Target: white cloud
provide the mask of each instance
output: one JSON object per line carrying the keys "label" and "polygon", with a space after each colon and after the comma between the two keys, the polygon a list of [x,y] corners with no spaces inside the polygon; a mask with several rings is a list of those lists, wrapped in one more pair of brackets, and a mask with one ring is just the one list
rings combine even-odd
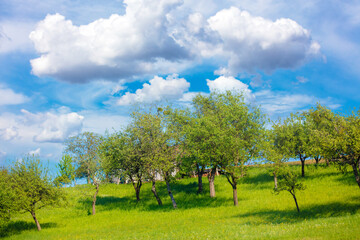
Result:
{"label": "white cloud", "polygon": [[305,110],[313,106],[318,102],[331,108],[331,109],[335,109],[341,107],[340,103],[335,103],[333,99],[329,98],[318,98],[314,96],[310,96],[305,94],[295,94],[283,92],[276,92],[268,90],[265,90],[254,93],[256,99],[256,103],[260,105],[264,112],[272,116],[278,116],[284,114],[288,114],[294,112]]}
{"label": "white cloud", "polygon": [[81,130],[83,122],[84,117],[74,112],[68,113],[53,113],[49,112],[39,115],[34,118],[40,117],[43,121],[39,123],[42,130],[38,135],[34,136],[34,141],[39,142],[62,142],[71,135],[77,134]]}
{"label": "white cloud", "polygon": [[134,1],[125,0],[126,13],[122,15],[114,14],[106,19],[99,19],[87,25],[76,26],[60,14],[48,15],[43,21],[39,22],[36,29],[29,35],[41,57],[31,60],[32,70],[35,75],[42,76],[51,76],[72,82],[85,82],[92,79],[105,78],[115,80],[153,72],[167,72],[169,62],[176,62],[187,57],[187,53],[167,34],[167,14],[182,2],[178,0],[166,1],[168,0],[154,1],[150,0]]}
{"label": "white cloud", "polygon": [[38,148],[37,149],[29,151],[29,153],[27,154],[32,155],[40,155],[41,150],[42,149]]}
{"label": "white cloud", "polygon": [[61,142],[71,135],[81,131],[84,117],[74,112],[70,112],[68,108],[62,107],[56,110],[51,110],[47,112],[32,113],[26,110],[22,109],[20,114],[18,115],[6,113],[0,116],[0,127],[1,131],[0,134],[5,141],[9,141],[16,138],[38,142]]}
{"label": "white cloud", "polygon": [[165,99],[178,99],[182,97],[184,93],[189,89],[190,83],[183,78],[178,78],[178,76],[174,74],[169,76],[165,79],[161,77],[156,76],[147,83],[143,84],[143,88],[137,89],[135,93],[126,92],[125,95],[121,96],[117,103],[119,105],[129,105],[135,102],[148,102],[159,101]]}
{"label": "white cloud", "polygon": [[293,20],[283,18],[273,21],[259,17],[255,17],[246,11],[242,11],[232,6],[231,8],[219,11],[216,15],[208,19],[209,27],[218,34],[223,42],[222,46],[223,54],[229,58],[228,67],[232,73],[238,73],[242,71],[246,71],[253,72],[257,70],[261,70],[269,72],[279,68],[293,68],[298,66],[304,62],[307,58],[319,53],[320,45],[311,39],[310,33]]}
{"label": "white cloud", "polygon": [[0,106],[7,105],[15,105],[24,103],[28,101],[30,99],[22,94],[16,93],[12,90],[1,85],[0,86]]}
{"label": "white cloud", "polygon": [[207,79],[207,84],[211,92],[217,91],[224,92],[228,90],[241,92],[244,96],[246,100],[251,100],[253,97],[251,90],[250,90],[248,85],[235,78],[231,76],[225,77],[227,76],[221,76],[214,80],[211,80]]}
{"label": "white cloud", "polygon": [[9,141],[17,137],[18,137],[19,133],[18,132],[18,128],[17,128],[13,126],[3,129],[0,129],[0,135],[4,140]]}
{"label": "white cloud", "polygon": [[260,17],[255,17],[246,12],[234,7],[216,12],[213,3],[210,17],[205,17],[200,13],[186,7],[181,0],[160,1],[143,0],[135,1],[125,0],[125,15],[112,14],[109,18],[102,18],[85,25],[75,25],[60,14],[49,15],[39,23],[34,31],[30,35],[36,50],[40,54],[39,58],[31,60],[32,72],[38,76],[50,76],[70,82],[86,82],[95,79],[107,79],[111,80],[130,79],[140,75],[167,74],[189,67],[192,61],[192,65],[198,63],[207,58],[218,59],[217,64],[233,75],[245,71],[252,72],[259,70],[270,72],[278,68],[293,68],[298,66],[310,57],[319,53],[319,44],[312,40],[309,32],[293,20],[283,18],[273,21]]}

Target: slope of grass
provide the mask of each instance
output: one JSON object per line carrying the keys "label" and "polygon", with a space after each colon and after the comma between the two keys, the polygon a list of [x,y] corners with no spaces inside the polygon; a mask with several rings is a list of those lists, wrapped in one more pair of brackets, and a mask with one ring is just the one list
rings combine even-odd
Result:
{"label": "slope of grass", "polygon": [[[316,169],[312,166],[307,166],[306,171],[307,176],[302,180],[307,187],[305,191],[298,193],[298,199],[301,212],[297,213],[293,199],[289,193],[283,192],[278,195],[272,194],[273,182],[266,169],[254,167],[249,170],[247,177],[243,179],[238,188],[239,206],[234,208],[232,200],[232,188],[223,176],[216,177],[216,199],[209,198],[207,181],[204,177],[204,194],[196,194],[197,186],[196,178],[180,180],[172,184],[173,192],[179,208],[173,211],[170,199],[167,194],[165,185],[162,181],[157,184],[164,206],[159,207],[150,190],[151,184],[145,184],[141,190],[141,202],[137,203],[135,197],[135,193],[131,185],[118,185],[110,184],[101,186],[97,203],[97,214],[93,216],[89,215],[91,204],[91,195],[94,191],[94,187],[85,185],[65,189],[69,196],[69,206],[65,208],[51,208],[43,209],[38,212],[38,218],[43,228],[42,232],[37,231],[30,214],[26,213],[15,216],[12,220],[0,233],[5,239],[360,239],[360,192],[351,173],[347,175],[340,173],[332,167],[327,168],[323,167]],[[299,166],[293,166],[296,170],[300,171]]]}

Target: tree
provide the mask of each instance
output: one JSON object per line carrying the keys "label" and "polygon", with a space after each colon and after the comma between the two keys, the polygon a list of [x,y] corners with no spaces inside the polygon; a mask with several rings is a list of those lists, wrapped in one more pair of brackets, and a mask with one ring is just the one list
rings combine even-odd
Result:
{"label": "tree", "polygon": [[208,173],[208,177],[210,192],[210,197],[216,197],[215,186],[215,177],[220,166],[223,154],[228,149],[224,149],[221,138],[223,136],[223,131],[219,125],[217,112],[218,110],[215,105],[215,94],[211,94],[208,96],[198,94],[197,96],[193,98],[192,105],[194,110],[191,115],[191,118],[188,125],[185,126],[186,136],[185,140],[187,148],[187,152],[192,158],[197,169],[199,189],[199,193],[202,188],[202,175],[205,168],[208,167],[212,170]]}
{"label": "tree", "polygon": [[15,202],[17,198],[14,192],[11,187],[10,180],[11,180],[10,175],[7,169],[3,168],[0,168],[0,225],[10,220],[10,217],[11,213],[17,210],[17,206]]}
{"label": "tree", "polygon": [[241,93],[227,91],[226,93],[214,93],[210,94],[210,97],[214,111],[213,121],[216,125],[217,146],[219,153],[218,165],[222,170],[233,189],[233,195],[234,205],[238,206],[237,186],[240,178],[245,175],[245,167],[250,161],[260,157],[265,131],[264,127],[265,123],[265,118],[258,108],[254,107],[249,104],[245,103],[244,99]]}
{"label": "tree", "polygon": [[66,184],[64,185],[72,183],[75,179],[75,168],[73,164],[73,161],[71,156],[67,154],[63,154],[62,158],[58,164],[59,173],[58,177],[54,180],[58,185]]}
{"label": "tree", "polygon": [[305,160],[311,156],[311,135],[310,129],[307,123],[306,124],[306,119],[303,115],[297,114],[291,114],[290,119],[289,117],[286,121],[289,125],[287,126],[291,129],[292,133],[292,137],[293,136],[291,140],[292,145],[291,149],[292,151],[292,155],[295,159],[297,157],[300,159],[302,168],[301,172],[301,176],[305,178]]}
{"label": "tree", "polygon": [[98,147],[100,143],[100,135],[90,132],[85,132],[69,138],[64,142],[65,147],[64,151],[72,157],[76,164],[76,176],[79,178],[86,177],[88,185],[91,181],[90,171],[96,167],[96,163],[99,162]]}
{"label": "tree", "polygon": [[326,130],[320,131],[317,133],[323,137],[321,142],[322,148],[322,153],[327,159],[331,159],[342,171],[346,171],[347,166],[351,166],[356,181],[360,189],[360,178],[359,174],[360,168],[360,119],[359,115],[360,113],[360,109],[357,114],[353,113],[350,115],[345,117],[337,114],[328,120],[327,122],[331,127]]}
{"label": "tree", "polygon": [[170,186],[170,182],[172,178],[172,174],[177,165],[177,160],[180,153],[178,146],[177,135],[176,137],[177,132],[168,117],[171,111],[169,108],[165,110],[160,107],[151,107],[147,109],[139,108],[132,113],[132,121],[129,127],[131,134],[138,143],[141,150],[145,168],[152,182],[152,191],[157,200],[159,205],[163,205],[156,191],[155,185],[156,181],[156,174],[161,174],[165,181],[167,186],[168,193],[172,201],[173,207],[177,209],[177,205],[172,193]]}
{"label": "tree", "polygon": [[296,174],[293,173],[289,168],[290,167],[283,167],[281,170],[280,177],[279,186],[276,190],[275,188],[275,193],[278,193],[282,191],[288,191],[292,196],[295,202],[296,206],[298,212],[300,212],[296,196],[296,192],[299,190],[305,190],[305,186],[301,183],[299,183]]}
{"label": "tree", "polygon": [[10,170],[10,182],[12,190],[16,197],[17,210],[29,212],[33,218],[39,231],[42,229],[36,215],[36,211],[46,206],[59,206],[65,198],[61,189],[54,187],[48,174],[48,169],[42,165],[39,158],[33,155],[34,156],[27,156],[15,163]]}
{"label": "tree", "polygon": [[264,158],[266,162],[271,164],[269,168],[274,178],[274,189],[277,190],[278,186],[278,176],[285,163],[292,155],[292,139],[293,135],[292,134],[291,127],[289,124],[289,119],[282,120],[280,119],[277,121],[273,122],[271,129],[266,131],[266,137],[264,142],[263,140],[263,148],[262,153]]}
{"label": "tree", "polygon": [[101,163],[101,159],[99,155],[99,146],[101,142],[101,139],[99,135],[91,132],[85,132],[69,138],[65,142],[65,152],[74,158],[77,165],[76,173],[79,178],[83,177],[87,177],[87,183],[90,184],[92,183],[95,187],[95,192],[93,196],[92,207],[92,215],[96,215],[96,203],[97,195],[99,191],[99,187],[104,178],[104,174],[103,169]]}
{"label": "tree", "polygon": [[140,191],[142,184],[144,172],[144,164],[142,158],[141,149],[138,145],[139,143],[134,140],[128,128],[124,132],[116,132],[112,134],[108,134],[103,140],[100,146],[100,151],[103,158],[103,168],[107,169],[109,173],[121,172],[121,174],[129,179],[133,185],[136,195],[137,201],[140,201]]}
{"label": "tree", "polygon": [[[316,108],[312,108],[302,114],[305,116],[307,125],[310,130],[310,146],[309,151],[311,156],[315,159],[316,163],[316,167],[317,167],[322,156],[323,148],[324,147],[322,144],[324,140],[324,135],[330,132],[333,126],[332,122],[334,121],[335,113],[325,106],[323,106],[318,103]],[[328,158],[326,163],[329,164]]]}

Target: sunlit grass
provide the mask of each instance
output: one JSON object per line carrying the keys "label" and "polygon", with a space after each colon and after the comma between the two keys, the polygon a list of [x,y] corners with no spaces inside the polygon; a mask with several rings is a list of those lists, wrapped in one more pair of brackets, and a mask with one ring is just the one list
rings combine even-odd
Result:
{"label": "sunlit grass", "polygon": [[[69,206],[65,208],[50,208],[39,211],[38,217],[43,228],[42,232],[37,231],[30,214],[20,214],[13,218],[8,227],[2,231],[2,235],[10,239],[360,239],[360,190],[357,186],[352,174],[344,175],[333,168],[307,166],[304,182],[308,189],[298,193],[298,199],[301,212],[297,213],[294,202],[290,194],[283,192],[278,195],[273,194],[273,180],[265,168],[252,168],[238,186],[239,207],[233,207],[231,186],[223,176],[216,177],[216,199],[211,199],[208,195],[208,181],[204,178],[205,189],[203,194],[196,194],[197,186],[196,178],[180,180],[172,184],[173,192],[179,208],[174,211],[164,183],[160,182],[156,185],[165,206],[159,207],[150,190],[152,185],[146,183],[141,190],[141,201],[137,203],[132,185],[115,185],[111,184],[101,186],[97,204],[97,214],[93,216],[89,215],[91,204],[91,196],[94,187],[84,185],[66,189],[69,196]],[[300,171],[299,166],[293,166],[296,170]]]}

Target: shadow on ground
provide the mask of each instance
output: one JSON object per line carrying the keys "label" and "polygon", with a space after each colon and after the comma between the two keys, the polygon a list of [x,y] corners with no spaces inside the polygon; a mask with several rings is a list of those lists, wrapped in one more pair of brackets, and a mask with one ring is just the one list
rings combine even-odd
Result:
{"label": "shadow on ground", "polygon": [[263,224],[265,221],[274,224],[288,223],[292,223],[299,222],[305,220],[323,218],[336,217],[340,216],[353,215],[360,212],[360,204],[335,202],[328,204],[318,204],[305,207],[301,208],[300,204],[300,213],[296,212],[295,204],[294,206],[294,210],[273,210],[254,212],[243,214],[236,215],[233,217],[240,218],[254,217],[259,217],[263,221],[258,221],[255,219],[248,224]]}
{"label": "shadow on ground", "polygon": [[[34,223],[23,221],[12,221],[4,225],[0,228],[0,237],[5,237],[13,235],[19,234],[24,231],[31,230],[37,230],[36,224]],[[57,224],[55,223],[50,223],[52,222],[48,223],[40,223],[42,229],[51,228],[53,228],[57,226]]]}

